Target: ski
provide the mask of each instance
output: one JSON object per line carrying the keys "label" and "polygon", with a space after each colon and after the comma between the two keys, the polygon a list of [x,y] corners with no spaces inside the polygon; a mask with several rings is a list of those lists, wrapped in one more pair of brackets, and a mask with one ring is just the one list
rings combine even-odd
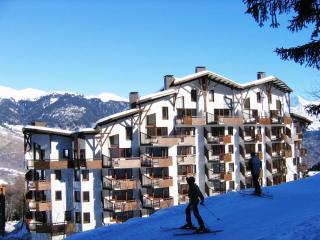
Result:
{"label": "ski", "polygon": [[253,196],[260,197],[264,198],[273,199],[273,196],[269,194],[261,193],[261,195],[258,195],[253,192],[254,193],[250,192],[239,192],[239,194],[244,195]]}
{"label": "ski", "polygon": [[192,228],[188,228],[174,227],[160,227],[160,229],[164,231],[177,230],[196,230],[197,228],[196,227]]}
{"label": "ski", "polygon": [[175,232],[174,236],[183,236],[194,235],[209,234],[215,234],[221,232],[223,232],[223,230],[209,230],[205,232],[195,232],[197,231],[192,232],[176,233]]}

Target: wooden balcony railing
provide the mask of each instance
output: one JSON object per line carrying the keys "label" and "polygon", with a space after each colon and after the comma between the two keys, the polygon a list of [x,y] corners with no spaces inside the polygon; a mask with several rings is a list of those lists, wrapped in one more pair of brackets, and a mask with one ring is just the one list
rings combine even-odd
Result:
{"label": "wooden balcony railing", "polygon": [[158,209],[167,208],[173,206],[173,199],[172,197],[162,198],[157,198],[150,196],[145,195],[144,197],[143,195],[143,207],[149,209],[157,210]]}
{"label": "wooden balcony railing", "polygon": [[305,148],[300,148],[300,157],[306,157],[308,153],[307,149]]}
{"label": "wooden balcony railing", "polygon": [[124,212],[137,210],[139,207],[138,202],[135,200],[112,200],[104,199],[104,210],[114,212]]}
{"label": "wooden balcony railing", "polygon": [[173,186],[173,178],[169,176],[159,177],[154,177],[148,176],[144,174],[142,176],[142,186],[144,187],[161,188],[165,188]]}
{"label": "wooden balcony railing", "polygon": [[111,158],[104,155],[103,156],[103,166],[109,168],[121,169],[140,168],[141,166],[141,160],[139,157],[133,158],[135,157],[129,158]]}
{"label": "wooden balcony railing", "polygon": [[48,201],[44,202],[40,201],[28,200],[28,206],[30,210],[39,211],[51,211],[52,207],[51,209],[51,202]]}
{"label": "wooden balcony railing", "polygon": [[135,179],[116,179],[104,177],[103,180],[103,186],[105,189],[116,190],[121,190],[136,189],[137,186],[136,181]]}
{"label": "wooden balcony railing", "polygon": [[28,185],[28,189],[33,189],[37,191],[43,191],[50,190],[51,188],[51,182],[48,180],[40,180],[38,181],[29,182]]}
{"label": "wooden balcony railing", "polygon": [[177,157],[177,161],[179,165],[192,165],[196,164],[196,155],[178,155]]}
{"label": "wooden balcony railing", "polygon": [[187,178],[192,176],[195,177],[196,175],[196,173],[186,173],[188,174],[178,175],[178,184],[187,184]]}
{"label": "wooden balcony railing", "polygon": [[141,158],[141,165],[145,167],[167,167],[172,166],[172,157],[167,156],[161,157],[152,157],[147,155],[143,155]]}
{"label": "wooden balcony railing", "polygon": [[261,117],[259,120],[259,124],[264,125],[270,125],[271,123],[271,118],[267,117]]}
{"label": "wooden balcony railing", "polygon": [[48,170],[46,169],[56,170],[72,168],[74,167],[73,161],[68,159],[49,159],[45,160],[28,160],[28,168],[33,168],[39,170]]}
{"label": "wooden balcony railing", "polygon": [[205,118],[202,116],[178,116],[176,119],[176,124],[179,125],[185,125],[200,126],[204,126],[206,123]]}
{"label": "wooden balcony railing", "polygon": [[46,233],[56,235],[56,234],[67,235],[76,231],[75,224],[73,223],[28,223],[28,228],[29,226],[30,231],[34,231],[37,233]]}
{"label": "wooden balcony railing", "polygon": [[102,167],[102,161],[99,159],[93,159],[85,158],[83,159],[74,159],[74,168],[81,169],[79,168],[92,169],[101,169]]}

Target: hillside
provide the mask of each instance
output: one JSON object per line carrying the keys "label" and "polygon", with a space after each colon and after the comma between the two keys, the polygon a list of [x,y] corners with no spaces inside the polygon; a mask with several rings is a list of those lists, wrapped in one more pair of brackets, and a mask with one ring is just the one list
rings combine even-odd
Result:
{"label": "hillside", "polygon": [[320,174],[313,177],[276,186],[263,188],[263,191],[272,194],[274,198],[270,199],[244,195],[234,192],[218,196],[205,199],[205,206],[216,214],[222,220],[218,221],[205,207],[200,206],[199,209],[207,226],[213,229],[223,229],[224,231],[215,235],[209,234],[186,236],[174,236],[174,233],[186,232],[185,230],[163,231],[160,227],[173,227],[183,225],[185,220],[184,212],[185,205],[177,206],[170,208],[161,210],[148,218],[137,218],[122,224],[111,225],[110,227],[102,227],[97,229],[77,234],[67,238],[71,240],[94,239],[130,240],[135,239],[153,240],[160,239],[204,239],[227,240],[301,240],[320,240],[320,215],[319,211],[320,205],[320,190],[319,186],[320,178]]}

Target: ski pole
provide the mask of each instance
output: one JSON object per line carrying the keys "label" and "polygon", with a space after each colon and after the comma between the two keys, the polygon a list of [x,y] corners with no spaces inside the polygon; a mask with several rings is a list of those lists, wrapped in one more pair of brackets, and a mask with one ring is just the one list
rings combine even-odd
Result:
{"label": "ski pole", "polygon": [[204,206],[211,214],[212,215],[219,221],[222,220],[218,217],[217,217],[216,213],[215,215],[214,212],[209,209],[209,208],[204,205],[201,206]]}

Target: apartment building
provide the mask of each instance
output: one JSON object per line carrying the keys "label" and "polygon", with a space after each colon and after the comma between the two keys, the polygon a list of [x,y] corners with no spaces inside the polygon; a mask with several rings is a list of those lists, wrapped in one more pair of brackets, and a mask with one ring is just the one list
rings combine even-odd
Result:
{"label": "apartment building", "polygon": [[137,91],[129,94],[130,109],[99,120],[92,129],[85,129],[74,132],[58,129],[48,128],[36,122],[33,126],[26,126],[23,130],[25,137],[25,155],[28,171],[26,175],[27,189],[26,200],[28,221],[30,230],[45,237],[61,238],[74,232],[84,231],[108,224],[123,222],[133,217],[148,216],[159,209],[188,202],[186,177],[194,176],[202,192],[209,196],[252,187],[251,175],[247,165],[251,152],[256,152],[262,162],[261,182],[262,186],[270,186],[301,178],[301,164],[308,151],[301,144],[304,128],[310,124],[309,120],[295,113],[290,113],[290,87],[278,78],[259,72],[256,80],[245,84],[239,84],[227,78],[207,70],[203,67],[196,67],[196,73],[180,78],[169,75],[164,76],[164,88],[156,93],[141,97]]}

